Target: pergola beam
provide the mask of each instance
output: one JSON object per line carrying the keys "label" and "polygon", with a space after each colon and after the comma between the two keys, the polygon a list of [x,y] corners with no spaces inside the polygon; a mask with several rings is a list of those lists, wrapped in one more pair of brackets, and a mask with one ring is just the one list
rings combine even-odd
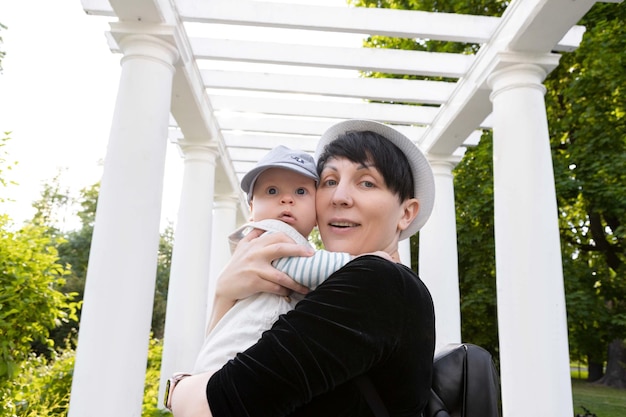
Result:
{"label": "pergola beam", "polygon": [[209,70],[202,70],[201,73],[205,88],[215,88],[265,92],[307,94],[333,97],[358,98],[376,101],[382,101],[398,103],[414,103],[439,105],[447,101],[455,88],[456,83],[417,80],[361,78],[351,78],[329,77],[252,72]]}
{"label": "pergola beam", "polygon": [[[366,8],[342,8],[336,7],[258,2],[250,1],[214,0],[208,1],[176,0],[177,8],[183,21],[192,22],[298,29],[387,36],[393,37],[437,40],[481,44],[487,42],[498,26],[500,18],[496,17],[388,9]],[[584,27],[576,26],[571,28],[553,48],[556,51],[570,51],[576,48],[584,32]],[[82,0],[83,8],[88,14],[106,16],[116,16],[108,0]],[[141,11],[146,8],[136,8]]]}
{"label": "pergola beam", "polygon": [[417,106],[397,104],[373,103],[362,101],[349,102],[325,100],[304,97],[299,99],[287,98],[221,95],[216,94],[208,94],[214,110],[221,111],[231,111],[294,116],[303,115],[309,117],[334,118],[346,119],[363,118],[398,124],[427,124],[431,123],[438,111],[438,107],[430,106]]}
{"label": "pergola beam", "polygon": [[[403,38],[425,39],[480,44],[487,42],[500,23],[498,17],[402,10],[354,7],[349,8],[247,1],[216,0],[199,2],[191,0],[178,0],[177,5],[183,21],[311,30],[376,35]],[[569,50],[577,46],[582,28],[573,28],[572,33],[566,34],[556,47],[557,50]]]}
{"label": "pergola beam", "polygon": [[366,71],[397,74],[458,78],[464,75],[474,59],[474,55],[372,48],[359,48],[304,45],[208,38],[191,38],[190,42],[195,58],[200,60],[204,59],[286,65]]}

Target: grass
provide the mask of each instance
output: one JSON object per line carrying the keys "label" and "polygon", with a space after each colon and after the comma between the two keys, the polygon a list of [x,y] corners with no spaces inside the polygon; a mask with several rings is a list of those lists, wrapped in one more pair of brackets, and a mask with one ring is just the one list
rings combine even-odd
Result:
{"label": "grass", "polygon": [[586,415],[583,406],[598,417],[624,417],[626,414],[626,390],[613,388],[592,384],[582,380],[572,378],[574,414]]}

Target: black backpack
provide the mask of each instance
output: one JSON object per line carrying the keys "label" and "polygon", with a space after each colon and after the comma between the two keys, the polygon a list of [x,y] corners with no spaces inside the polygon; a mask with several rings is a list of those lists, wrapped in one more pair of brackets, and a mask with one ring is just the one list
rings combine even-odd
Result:
{"label": "black backpack", "polygon": [[[435,355],[433,365],[433,374],[430,397],[422,417],[500,417],[500,394],[499,379],[490,353],[477,345],[462,343],[447,345]],[[376,417],[388,417],[389,415],[385,406],[369,378],[365,375],[355,380],[370,406]]]}
{"label": "black backpack", "polygon": [[448,345],[435,355],[433,368],[433,376],[430,399],[424,413],[424,417],[500,417],[500,392],[499,379],[490,353],[477,345],[462,343]]}

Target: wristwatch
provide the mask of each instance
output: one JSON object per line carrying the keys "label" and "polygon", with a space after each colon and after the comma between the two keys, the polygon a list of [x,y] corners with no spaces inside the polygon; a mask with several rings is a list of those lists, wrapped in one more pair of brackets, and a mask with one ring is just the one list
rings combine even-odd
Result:
{"label": "wristwatch", "polygon": [[175,388],[180,381],[185,378],[191,376],[191,374],[185,373],[175,373],[167,380],[166,385],[164,399],[164,405],[168,410],[172,411],[171,406],[171,398]]}

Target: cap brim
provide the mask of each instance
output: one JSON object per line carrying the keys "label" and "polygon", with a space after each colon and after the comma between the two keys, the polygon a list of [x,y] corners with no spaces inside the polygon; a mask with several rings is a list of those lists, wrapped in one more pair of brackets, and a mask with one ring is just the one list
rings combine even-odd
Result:
{"label": "cap brim", "polygon": [[395,129],[382,123],[369,120],[346,120],[330,127],[320,138],[315,154],[315,159],[318,160],[326,145],[345,133],[352,131],[372,131],[386,138],[401,150],[407,158],[411,168],[411,172],[414,182],[414,196],[419,202],[419,209],[418,214],[409,227],[400,233],[400,240],[408,238],[416,233],[426,223],[432,212],[434,204],[435,188],[433,171],[427,159],[417,146],[407,137]]}
{"label": "cap brim", "polygon": [[278,168],[288,170],[301,175],[312,179],[317,183],[319,178],[304,168],[295,164],[277,162],[279,163],[275,163],[265,164],[261,166],[258,166],[251,170],[242,178],[241,185],[241,189],[248,194],[248,199],[251,199],[254,186],[259,176],[265,171],[272,168]]}

